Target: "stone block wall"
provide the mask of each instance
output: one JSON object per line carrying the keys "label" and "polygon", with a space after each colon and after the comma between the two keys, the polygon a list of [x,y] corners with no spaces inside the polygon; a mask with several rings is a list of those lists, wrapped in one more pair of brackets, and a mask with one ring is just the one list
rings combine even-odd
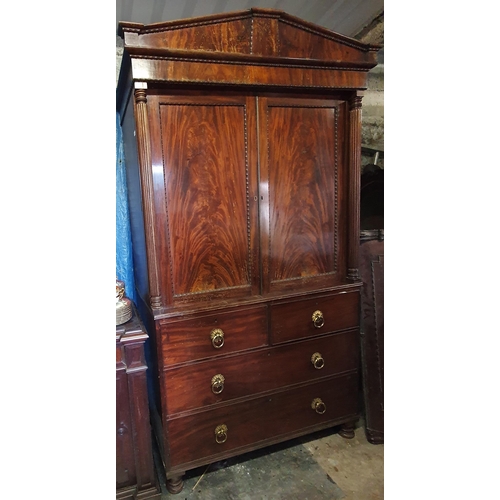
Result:
{"label": "stone block wall", "polygon": [[123,55],[123,40],[120,36],[116,36],[116,83],[118,83],[118,79],[119,75],[120,67]]}
{"label": "stone block wall", "polygon": [[[368,73],[367,89],[362,101],[362,146],[384,151],[384,68],[383,49],[378,53],[379,64]],[[383,12],[367,26],[356,35],[355,38],[365,43],[384,44],[384,17]],[[362,169],[368,164],[373,163],[374,155],[362,153]],[[383,158],[379,157],[377,165],[383,168]]]}

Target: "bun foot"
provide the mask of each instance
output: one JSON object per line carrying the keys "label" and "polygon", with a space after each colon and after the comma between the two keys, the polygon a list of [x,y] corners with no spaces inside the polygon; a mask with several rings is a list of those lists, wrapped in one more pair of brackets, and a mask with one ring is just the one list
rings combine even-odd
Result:
{"label": "bun foot", "polygon": [[352,439],[355,437],[354,424],[355,423],[347,423],[342,425],[340,429],[338,434],[344,438],[347,439]]}
{"label": "bun foot", "polygon": [[175,494],[180,493],[183,489],[183,477],[182,475],[167,479],[166,483],[166,487],[169,492],[173,494]]}

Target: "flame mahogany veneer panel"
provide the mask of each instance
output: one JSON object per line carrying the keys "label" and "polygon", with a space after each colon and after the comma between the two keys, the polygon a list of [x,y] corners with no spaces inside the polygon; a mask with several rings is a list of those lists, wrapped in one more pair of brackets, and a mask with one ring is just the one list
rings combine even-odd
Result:
{"label": "flame mahogany veneer panel", "polygon": [[146,47],[162,47],[172,49],[183,49],[189,46],[191,50],[216,51],[228,53],[236,53],[249,54],[251,43],[251,27],[252,21],[249,17],[245,19],[238,19],[220,23],[216,23],[204,26],[201,30],[199,26],[184,26],[170,29],[160,32],[144,33],[139,39],[141,46]]}
{"label": "flame mahogany veneer panel", "polygon": [[263,98],[260,111],[263,121],[260,126],[261,138],[261,180],[268,182],[268,207],[264,206],[260,225],[267,229],[263,243],[263,266],[264,290],[269,291],[295,289],[306,282],[312,288],[339,283],[343,277],[344,254],[343,249],[345,242],[342,217],[344,213],[343,176],[344,102],[331,100],[307,99]]}
{"label": "flame mahogany veneer panel", "polygon": [[342,60],[350,60],[369,61],[373,56],[368,53],[360,53],[359,49],[351,45],[339,44],[331,39],[303,29],[297,29],[297,25],[284,22],[279,22],[280,57],[294,58],[321,59],[341,61]]}
{"label": "flame mahogany veneer panel", "polygon": [[331,166],[335,166],[334,148],[327,134],[335,128],[331,110],[327,109],[286,107],[270,107],[268,116],[269,144],[269,177],[271,213],[270,230],[271,237],[270,270],[272,281],[277,281],[334,272],[336,267],[335,243],[335,217],[331,205],[335,198],[334,194],[335,182]]}
{"label": "flame mahogany veneer panel", "polygon": [[196,300],[200,294],[222,293],[224,298],[250,295],[256,271],[255,236],[256,200],[251,199],[249,183],[255,186],[256,165],[249,151],[249,141],[255,136],[254,109],[248,110],[246,97],[229,98],[217,97],[164,97],[158,99],[162,159],[164,180],[166,243],[162,258],[168,266],[171,281],[164,286],[170,288],[172,301]]}

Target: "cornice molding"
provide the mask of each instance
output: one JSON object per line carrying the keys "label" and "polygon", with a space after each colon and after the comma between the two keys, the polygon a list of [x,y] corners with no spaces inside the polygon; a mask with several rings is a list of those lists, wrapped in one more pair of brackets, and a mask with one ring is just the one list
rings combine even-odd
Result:
{"label": "cornice molding", "polygon": [[188,51],[180,49],[158,49],[130,47],[126,49],[132,59],[144,59],[209,63],[263,66],[294,68],[321,69],[330,69],[366,72],[377,65],[372,63],[349,63],[345,61],[326,61],[315,59],[304,59],[280,57],[264,56],[250,54],[228,53],[205,51]]}
{"label": "cornice molding", "polygon": [[327,39],[365,52],[377,51],[383,46],[376,44],[368,44],[347,36],[340,34],[318,25],[311,23],[280,10],[257,8],[252,8],[248,10],[217,14],[173,21],[167,21],[145,25],[145,24],[130,22],[119,22],[117,35],[123,38],[125,33],[134,33],[139,35],[150,34],[210,25],[219,24],[252,18],[266,18],[278,20],[278,21]]}

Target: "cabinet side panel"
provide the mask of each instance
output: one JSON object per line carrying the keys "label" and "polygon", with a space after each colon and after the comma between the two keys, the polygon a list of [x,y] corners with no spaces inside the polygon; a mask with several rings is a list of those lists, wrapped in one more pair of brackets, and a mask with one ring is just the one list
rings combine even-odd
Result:
{"label": "cabinet side panel", "polygon": [[140,181],[137,144],[134,114],[133,92],[132,93],[125,109],[122,120],[122,128],[127,181],[131,232],[133,252],[134,274],[136,288],[140,296],[145,303],[149,304],[148,296],[149,294],[147,260],[142,202],[141,185]]}

